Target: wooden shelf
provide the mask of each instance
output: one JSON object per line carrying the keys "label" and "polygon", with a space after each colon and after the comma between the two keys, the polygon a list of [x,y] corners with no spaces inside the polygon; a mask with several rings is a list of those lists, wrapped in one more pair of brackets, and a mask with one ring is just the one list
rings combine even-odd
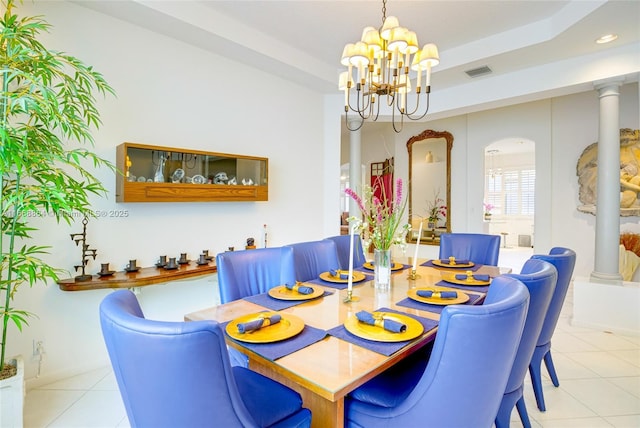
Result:
{"label": "wooden shelf", "polygon": [[130,272],[120,271],[108,276],[103,276],[93,275],[91,279],[86,281],[77,281],[73,278],[64,279],[58,281],[59,288],[64,291],[79,291],[112,288],[128,288],[144,286],[197,277],[212,274],[217,272],[217,268],[213,260],[208,265],[197,265],[194,261],[187,264],[180,265],[178,269],[168,270],[168,269],[153,267],[145,267],[136,272]]}
{"label": "wooden shelf", "polygon": [[[268,200],[268,158],[167,147],[155,146],[126,142],[116,148],[116,166],[121,173],[116,174],[116,202],[247,202]],[[226,179],[219,178],[220,174],[226,175]],[[237,184],[228,184],[234,179]]]}

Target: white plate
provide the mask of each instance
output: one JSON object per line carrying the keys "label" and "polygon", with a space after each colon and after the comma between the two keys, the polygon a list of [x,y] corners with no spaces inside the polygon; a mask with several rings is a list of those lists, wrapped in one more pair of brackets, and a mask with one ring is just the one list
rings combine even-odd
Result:
{"label": "white plate", "polygon": [[192,177],[192,183],[195,184],[204,184],[206,183],[206,179],[204,176],[200,175],[196,175]]}

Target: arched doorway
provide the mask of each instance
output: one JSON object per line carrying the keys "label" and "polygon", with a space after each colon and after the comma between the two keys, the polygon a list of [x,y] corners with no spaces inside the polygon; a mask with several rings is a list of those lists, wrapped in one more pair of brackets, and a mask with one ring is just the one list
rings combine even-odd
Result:
{"label": "arched doorway", "polygon": [[484,194],[484,210],[483,219],[485,232],[502,236],[502,249],[519,249],[531,251],[535,234],[535,178],[536,174],[535,155],[535,144],[532,140],[514,137],[491,142],[485,149]]}

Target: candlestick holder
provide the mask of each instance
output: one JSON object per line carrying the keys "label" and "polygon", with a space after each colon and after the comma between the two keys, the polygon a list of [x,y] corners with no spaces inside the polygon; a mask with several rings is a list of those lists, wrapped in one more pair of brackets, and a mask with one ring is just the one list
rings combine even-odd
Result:
{"label": "candlestick holder", "polygon": [[356,302],[360,300],[361,299],[357,296],[354,296],[353,294],[353,290],[348,290],[347,293],[347,297],[342,301],[345,303]]}
{"label": "candlestick holder", "polygon": [[70,234],[71,238],[79,247],[82,242],[82,257],[81,264],[74,266],[76,273],[79,269],[81,272],[81,274],[75,277],[75,281],[86,281],[91,279],[93,275],[86,274],[85,270],[88,262],[89,257],[92,257],[95,261],[97,253],[97,249],[89,248],[89,244],[86,243],[86,228],[88,221],[87,216],[82,220],[83,228],[83,232]]}
{"label": "candlestick holder", "polygon": [[409,273],[407,278],[410,280],[415,280],[417,279],[422,277],[416,273],[416,269],[411,269]]}

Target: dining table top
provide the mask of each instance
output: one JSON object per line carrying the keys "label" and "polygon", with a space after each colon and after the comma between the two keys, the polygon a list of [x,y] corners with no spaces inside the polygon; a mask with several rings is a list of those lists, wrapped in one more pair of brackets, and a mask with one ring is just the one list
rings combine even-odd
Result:
{"label": "dining table top", "polygon": [[[436,333],[440,313],[447,304],[445,298],[437,304],[428,304],[415,300],[416,290],[426,288],[457,291],[459,296],[470,296],[470,300],[464,304],[477,304],[483,300],[489,287],[475,284],[466,285],[464,280],[459,281],[462,285],[443,281],[443,276],[455,280],[456,275],[487,275],[494,277],[511,270],[494,266],[474,266],[473,272],[460,268],[448,268],[434,265],[432,260],[417,260],[415,276],[411,276],[412,261],[409,257],[405,263],[396,263],[397,270],[392,272],[390,288],[380,289],[374,285],[373,271],[363,267],[353,269],[359,280],[353,283],[351,296],[354,301],[345,302],[348,296],[347,284],[342,281],[331,282],[320,279],[301,284],[323,292],[319,296],[309,300],[284,301],[286,308],[277,310],[284,322],[289,318],[304,321],[304,331],[299,336],[314,333],[313,342],[282,356],[268,353],[268,344],[250,343],[232,337],[227,330],[227,343],[249,357],[249,367],[286,384],[301,392],[306,405],[313,408],[319,399],[332,408],[333,415],[318,416],[314,410],[312,426],[340,426],[345,395],[433,340]],[[352,327],[345,332],[345,326],[352,326],[355,315],[360,311],[388,313],[392,316],[410,317],[421,323],[425,328],[414,338],[404,341],[384,340],[380,343],[355,332]],[[216,320],[225,328],[233,322],[266,311],[274,311],[280,302],[271,305],[269,293],[263,296],[252,296],[185,314],[185,321]],[[277,345],[284,346],[292,338]]]}

